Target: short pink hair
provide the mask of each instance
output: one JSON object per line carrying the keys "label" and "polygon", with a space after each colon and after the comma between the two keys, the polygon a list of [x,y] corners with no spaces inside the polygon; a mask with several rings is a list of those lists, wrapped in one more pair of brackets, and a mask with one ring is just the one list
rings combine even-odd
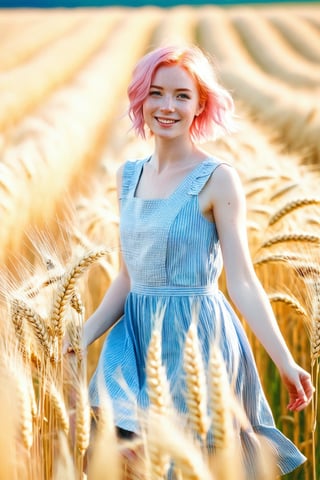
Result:
{"label": "short pink hair", "polygon": [[201,49],[195,46],[188,47],[166,46],[153,50],[140,59],[133,71],[131,82],[128,87],[129,107],[128,113],[132,123],[132,127],[138,135],[145,139],[145,124],[143,114],[143,104],[148,95],[153,76],[159,67],[178,65],[185,69],[191,76],[195,82],[199,93],[200,105],[205,105],[202,113],[195,117],[190,129],[190,134],[193,141],[198,142],[215,139],[234,130],[234,102],[229,92],[218,83],[214,67],[209,58]]}

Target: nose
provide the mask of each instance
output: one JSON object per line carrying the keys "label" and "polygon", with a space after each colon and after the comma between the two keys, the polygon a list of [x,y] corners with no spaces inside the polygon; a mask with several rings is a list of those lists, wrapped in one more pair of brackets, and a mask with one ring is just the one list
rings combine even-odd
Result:
{"label": "nose", "polygon": [[171,95],[167,95],[163,97],[163,100],[160,108],[161,108],[162,111],[173,111],[174,109],[174,103],[173,99]]}

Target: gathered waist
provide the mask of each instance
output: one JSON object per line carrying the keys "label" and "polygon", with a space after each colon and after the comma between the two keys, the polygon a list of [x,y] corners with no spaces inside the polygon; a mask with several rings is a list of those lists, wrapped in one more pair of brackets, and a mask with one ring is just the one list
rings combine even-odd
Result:
{"label": "gathered waist", "polygon": [[161,286],[153,286],[134,283],[131,287],[131,292],[144,295],[165,296],[209,296],[218,293],[218,288],[217,284],[208,285],[200,286]]}

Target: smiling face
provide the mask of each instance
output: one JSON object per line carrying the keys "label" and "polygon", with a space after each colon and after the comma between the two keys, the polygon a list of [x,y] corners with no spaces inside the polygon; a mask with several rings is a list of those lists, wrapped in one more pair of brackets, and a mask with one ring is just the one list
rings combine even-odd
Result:
{"label": "smiling face", "polygon": [[190,128],[195,116],[201,113],[202,109],[199,104],[199,94],[195,83],[191,76],[181,67],[177,65],[171,66],[162,66],[157,69],[152,79],[149,92],[143,104],[143,116],[146,124],[154,135],[159,137],[170,138],[185,137],[190,135]]}

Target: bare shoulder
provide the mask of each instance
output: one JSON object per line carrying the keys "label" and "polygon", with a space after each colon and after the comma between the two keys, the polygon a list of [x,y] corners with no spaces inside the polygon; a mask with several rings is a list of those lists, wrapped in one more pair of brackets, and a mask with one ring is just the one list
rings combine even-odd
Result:
{"label": "bare shoulder", "polygon": [[221,162],[215,169],[208,182],[207,188],[214,196],[218,195],[219,196],[231,195],[242,191],[242,184],[238,173],[236,169],[230,164]]}

